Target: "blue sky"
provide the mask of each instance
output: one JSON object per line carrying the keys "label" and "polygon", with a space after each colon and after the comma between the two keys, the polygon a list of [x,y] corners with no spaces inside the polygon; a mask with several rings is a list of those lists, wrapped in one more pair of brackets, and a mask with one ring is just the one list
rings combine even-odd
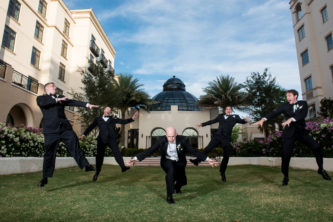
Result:
{"label": "blue sky", "polygon": [[300,91],[300,82],[297,61],[295,43],[289,6],[289,0],[93,0],[64,0],[67,6],[72,9],[92,8],[116,50],[115,67],[116,73],[131,73],[143,83],[146,92],[153,96],[162,90],[163,83],[174,74],[185,82],[187,91],[198,97],[203,94],[202,89],[218,76],[222,74],[230,74],[240,83],[244,82],[251,72],[262,72],[267,67],[283,88],[294,88]]}

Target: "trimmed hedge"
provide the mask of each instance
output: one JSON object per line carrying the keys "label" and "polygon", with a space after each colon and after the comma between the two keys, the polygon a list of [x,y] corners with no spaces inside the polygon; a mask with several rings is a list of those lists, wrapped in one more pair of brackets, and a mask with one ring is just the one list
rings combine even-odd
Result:
{"label": "trimmed hedge", "polygon": [[[42,129],[36,129],[24,126],[14,127],[7,126],[3,123],[0,123],[0,156],[5,157],[17,156],[26,157],[34,156],[35,157],[41,157],[44,153],[44,137],[42,133]],[[234,144],[234,148],[231,152],[231,156],[274,156],[272,157],[281,156],[282,144],[282,131],[277,131],[268,137],[266,141],[261,140],[237,143]],[[307,122],[307,130],[310,130],[310,133],[323,148],[324,157],[333,157],[333,145],[332,141],[333,137],[333,119],[327,118],[325,120],[317,121],[311,121]],[[80,140],[80,145],[86,156],[95,156],[97,151],[97,140],[92,136],[88,136]],[[296,142],[294,150],[294,156],[304,157],[309,156],[313,156],[312,150],[311,150],[302,144]],[[122,148],[121,152],[123,156],[134,156],[143,151],[145,149],[127,148]],[[57,153],[57,156],[71,156],[66,149],[63,143],[60,143]],[[219,147],[212,150],[209,154],[210,157],[223,156],[223,149]],[[109,147],[106,151],[105,156],[113,156],[111,149]],[[160,151],[158,150],[151,156],[160,156]]]}

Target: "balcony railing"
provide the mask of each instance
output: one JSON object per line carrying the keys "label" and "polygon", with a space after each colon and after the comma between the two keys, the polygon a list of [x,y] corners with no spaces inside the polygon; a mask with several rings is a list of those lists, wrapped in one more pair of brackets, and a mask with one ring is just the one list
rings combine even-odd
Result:
{"label": "balcony railing", "polygon": [[89,60],[89,64],[88,69],[91,73],[93,75],[95,75],[96,66],[93,61]]}
{"label": "balcony railing", "polygon": [[32,92],[37,94],[38,92],[38,81],[29,76],[30,77],[25,76],[24,74],[20,73],[15,70],[13,71],[12,82],[15,84],[19,86]]}
{"label": "balcony railing", "polygon": [[96,44],[94,40],[91,40],[90,45],[90,49],[93,54],[97,57],[99,56],[99,48]]}
{"label": "balcony railing", "polygon": [[311,91],[306,92],[306,97],[307,101],[308,99],[312,99],[314,97],[313,92],[313,90],[309,90]]}
{"label": "balcony railing", "polygon": [[108,62],[103,53],[101,53],[98,60],[103,66],[105,69],[107,67],[108,63]]}

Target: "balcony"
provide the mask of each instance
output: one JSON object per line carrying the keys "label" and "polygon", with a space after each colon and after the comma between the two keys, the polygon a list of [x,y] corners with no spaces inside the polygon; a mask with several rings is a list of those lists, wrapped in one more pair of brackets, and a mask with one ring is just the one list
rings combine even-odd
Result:
{"label": "balcony", "polygon": [[313,94],[313,90],[309,90],[311,91],[306,92],[306,99],[308,100],[313,98],[314,96]]}
{"label": "balcony", "polygon": [[108,62],[104,55],[104,53],[101,53],[98,59],[98,61],[102,64],[104,68],[107,68]]}
{"label": "balcony", "polygon": [[99,56],[99,48],[96,44],[94,40],[91,40],[90,45],[90,49],[93,54],[97,57]]}
{"label": "balcony", "polygon": [[110,61],[108,61],[106,72],[111,75],[114,76],[114,68],[112,66]]}
{"label": "balcony", "polygon": [[38,87],[39,85],[37,80],[29,76],[29,77],[24,75],[24,74],[17,72],[19,71],[14,70],[13,72],[12,81],[14,84],[19,86],[27,90],[37,94],[38,92]]}
{"label": "balcony", "polygon": [[89,64],[88,69],[92,75],[95,75],[96,67],[96,66],[93,61],[89,60]]}

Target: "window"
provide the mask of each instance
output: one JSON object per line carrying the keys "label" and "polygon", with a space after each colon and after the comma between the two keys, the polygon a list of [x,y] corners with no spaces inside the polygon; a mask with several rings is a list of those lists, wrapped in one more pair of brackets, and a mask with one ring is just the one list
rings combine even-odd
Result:
{"label": "window", "polygon": [[60,62],[59,69],[59,74],[58,79],[64,82],[65,78],[65,65],[64,65],[61,63]]}
{"label": "window", "polygon": [[305,79],[306,89],[306,91],[308,91],[312,90],[312,77],[309,77]]}
{"label": "window", "polygon": [[44,27],[37,21],[36,20],[36,24],[34,37],[38,40],[42,42],[43,34]]}
{"label": "window", "polygon": [[8,10],[7,14],[12,17],[16,20],[18,21],[20,9],[21,4],[16,0],[10,0],[8,8]]}
{"label": "window", "polygon": [[303,25],[298,29],[298,33],[299,41],[300,41],[305,38],[305,32],[304,25]]}
{"label": "window", "polygon": [[328,50],[331,50],[333,47],[333,43],[332,34],[330,34],[326,37],[327,45]]}
{"label": "window", "polygon": [[310,106],[309,107],[309,112],[308,110],[309,114],[309,118],[311,119],[316,117],[316,109],[314,104]]}
{"label": "window", "polygon": [[5,28],[2,42],[2,46],[7,48],[12,51],[14,51],[14,47],[16,34],[13,30],[6,25]]}
{"label": "window", "polygon": [[46,16],[47,4],[45,0],[41,0],[39,1],[38,12],[45,18]]}
{"label": "window", "polygon": [[40,56],[40,51],[35,48],[35,47],[32,48],[31,63],[34,67],[39,68]]}
{"label": "window", "polygon": [[162,128],[157,128],[153,129],[153,130],[151,134],[151,145],[155,144],[158,140],[159,137],[164,136],[166,135],[166,131]]}
{"label": "window", "polygon": [[327,22],[328,18],[327,9],[326,5],[321,11],[323,23]]}
{"label": "window", "polygon": [[309,64],[309,61],[308,50],[305,50],[302,54],[301,52],[302,62],[303,66],[307,64],[308,62]]}
{"label": "window", "polygon": [[295,7],[296,13],[296,20],[299,21],[302,17],[302,13],[301,4],[299,4]]}
{"label": "window", "polygon": [[63,95],[63,90],[57,87],[56,90],[56,94],[61,95]]}
{"label": "window", "polygon": [[69,22],[67,19],[65,19],[64,24],[64,28],[63,33],[67,36],[69,36],[70,23]]}
{"label": "window", "polygon": [[67,58],[67,52],[68,44],[63,40],[62,42],[61,55],[62,56],[65,58]]}

